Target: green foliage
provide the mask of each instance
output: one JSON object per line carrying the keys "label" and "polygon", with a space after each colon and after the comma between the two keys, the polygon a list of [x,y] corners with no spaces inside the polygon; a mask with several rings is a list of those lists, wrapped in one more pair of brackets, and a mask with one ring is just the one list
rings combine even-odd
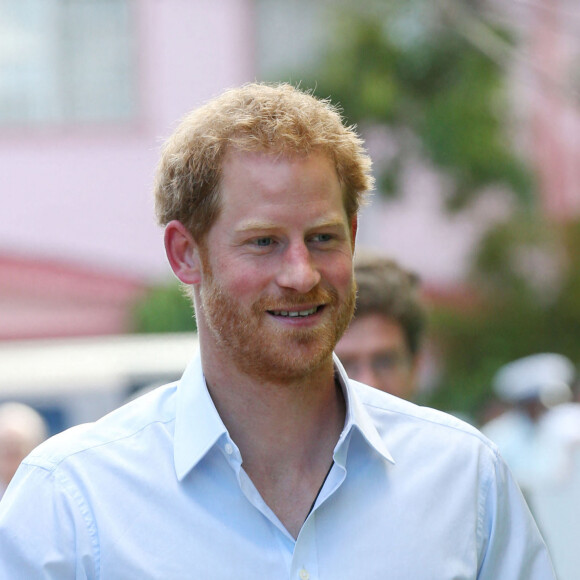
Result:
{"label": "green foliage", "polygon": [[470,279],[477,305],[466,311],[447,307],[434,309],[431,322],[432,333],[445,365],[439,386],[426,403],[444,409],[461,411],[476,417],[491,396],[491,383],[493,376],[500,366],[517,358],[540,352],[555,352],[567,355],[573,362],[578,363],[578,343],[580,335],[580,223],[554,224],[529,215],[516,217],[490,231],[484,240],[476,257]]}
{"label": "green foliage", "polygon": [[173,282],[152,286],[135,305],[133,311],[133,327],[135,332],[143,333],[164,332],[177,332],[196,331],[196,326],[191,301],[184,293],[179,283]]}
{"label": "green foliage", "polygon": [[[454,185],[448,193],[446,200],[450,209],[462,209],[487,186],[500,184],[506,186],[523,205],[530,206],[533,200],[532,180],[523,162],[515,155],[510,147],[504,86],[504,73],[498,65],[468,42],[453,23],[429,0],[410,0],[398,2],[364,0],[345,7],[335,23],[336,33],[315,82],[310,83],[320,97],[331,96],[333,101],[340,103],[349,122],[360,125],[379,124],[409,131],[420,140],[423,155],[453,178]],[[398,169],[408,155],[403,147],[383,169],[377,181],[386,187],[385,193],[397,191]],[[506,42],[507,32],[497,31],[498,42]]]}

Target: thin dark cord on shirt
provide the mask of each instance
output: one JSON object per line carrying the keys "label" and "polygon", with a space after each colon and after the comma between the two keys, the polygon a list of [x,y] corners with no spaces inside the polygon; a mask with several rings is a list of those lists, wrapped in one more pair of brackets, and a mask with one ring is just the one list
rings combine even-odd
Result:
{"label": "thin dark cord on shirt", "polygon": [[334,464],[333,460],[321,484],[308,512],[306,517],[308,517],[313,510],[317,500],[324,485],[331,471]]}

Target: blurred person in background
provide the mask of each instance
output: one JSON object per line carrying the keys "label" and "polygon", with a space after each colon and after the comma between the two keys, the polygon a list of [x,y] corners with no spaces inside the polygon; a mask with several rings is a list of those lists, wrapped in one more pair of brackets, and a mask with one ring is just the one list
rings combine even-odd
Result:
{"label": "blurred person in background", "polygon": [[8,486],[21,462],[32,450],[45,440],[48,434],[46,424],[41,415],[29,406],[15,402],[8,402],[0,405],[0,499]]}
{"label": "blurred person in background", "polygon": [[506,405],[506,410],[482,426],[481,431],[492,440],[498,447],[525,494],[539,482],[553,477],[556,458],[545,429],[545,421],[548,410],[571,399],[572,395],[571,386],[575,378],[575,368],[572,362],[563,355],[552,353],[540,353],[521,358],[506,364],[497,371],[492,386],[496,397]]}
{"label": "blurred person in background", "polygon": [[552,580],[554,576],[549,554],[521,493],[494,446],[474,428],[443,412],[427,409],[349,379],[332,351],[352,318],[356,301],[353,262],[359,208],[372,184],[369,159],[361,140],[331,103],[291,86],[254,83],[227,91],[186,116],[164,148],[156,179],[157,218],[165,228],[165,249],[172,270],[193,298],[200,350],[179,381],[155,389],[97,421],[65,431],[41,445],[20,467],[0,505],[0,578],[48,580],[154,578],[340,580],[379,578],[501,580]]}
{"label": "blurred person in background", "polygon": [[580,384],[576,378],[571,386],[571,396],[566,400],[550,407],[542,418],[541,425],[543,431],[552,448],[557,450],[558,469],[554,473],[554,480],[558,482],[568,481],[579,473],[580,461]]}
{"label": "blurred person in background", "polygon": [[335,350],[349,377],[401,398],[412,400],[416,392],[421,343],[427,323],[427,313],[420,294],[419,276],[404,268],[394,260],[368,251],[358,252],[355,257],[355,276],[357,291],[355,315],[344,335],[339,341]]}
{"label": "blurred person in background", "polygon": [[578,399],[578,381],[576,380],[572,388],[573,394],[572,400],[552,406],[545,413],[540,422],[540,438],[544,441],[545,453],[551,465],[550,478],[545,477],[528,490],[528,501],[548,545],[556,568],[558,580],[578,580],[580,566],[580,551],[577,546],[580,535],[580,403]]}
{"label": "blurred person in background", "polygon": [[577,548],[577,540],[580,536],[580,416],[580,404],[571,401],[576,380],[575,365],[565,356],[553,353],[540,353],[515,360],[500,368],[494,377],[493,386],[496,396],[508,407],[506,411],[484,425],[481,430],[496,444],[522,489],[550,550],[559,580],[577,580],[580,567],[580,552]]}

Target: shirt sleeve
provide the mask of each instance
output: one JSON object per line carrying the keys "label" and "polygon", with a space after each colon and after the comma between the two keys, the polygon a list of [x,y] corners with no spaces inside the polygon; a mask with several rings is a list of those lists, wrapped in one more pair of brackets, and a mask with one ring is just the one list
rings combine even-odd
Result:
{"label": "shirt sleeve", "polygon": [[92,580],[98,578],[97,561],[97,535],[91,523],[90,512],[69,480],[62,474],[36,466],[22,464],[14,477],[0,503],[0,577],[16,580]]}
{"label": "shirt sleeve", "polygon": [[496,580],[500,578],[514,580],[557,580],[547,548],[522,494],[504,461],[496,453],[495,458],[494,469],[487,492],[482,503],[479,532],[482,537],[483,550],[478,580]]}

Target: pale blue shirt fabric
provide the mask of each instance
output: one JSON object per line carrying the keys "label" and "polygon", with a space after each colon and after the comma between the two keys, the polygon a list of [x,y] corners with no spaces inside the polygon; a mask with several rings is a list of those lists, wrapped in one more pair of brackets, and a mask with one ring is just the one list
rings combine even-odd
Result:
{"label": "pale blue shirt fabric", "polygon": [[0,503],[0,580],[70,579],[139,580],[149,579],[274,580],[373,580],[549,580],[554,578],[547,550],[522,497],[493,444],[468,425],[448,415],[411,404],[349,380],[337,364],[348,408],[345,425],[334,452],[334,464],[311,511],[295,541],[264,501],[244,471],[239,450],[229,436],[210,398],[198,358],[188,367],[182,379],[139,398],[93,424],[76,427],[45,442],[25,460]]}

